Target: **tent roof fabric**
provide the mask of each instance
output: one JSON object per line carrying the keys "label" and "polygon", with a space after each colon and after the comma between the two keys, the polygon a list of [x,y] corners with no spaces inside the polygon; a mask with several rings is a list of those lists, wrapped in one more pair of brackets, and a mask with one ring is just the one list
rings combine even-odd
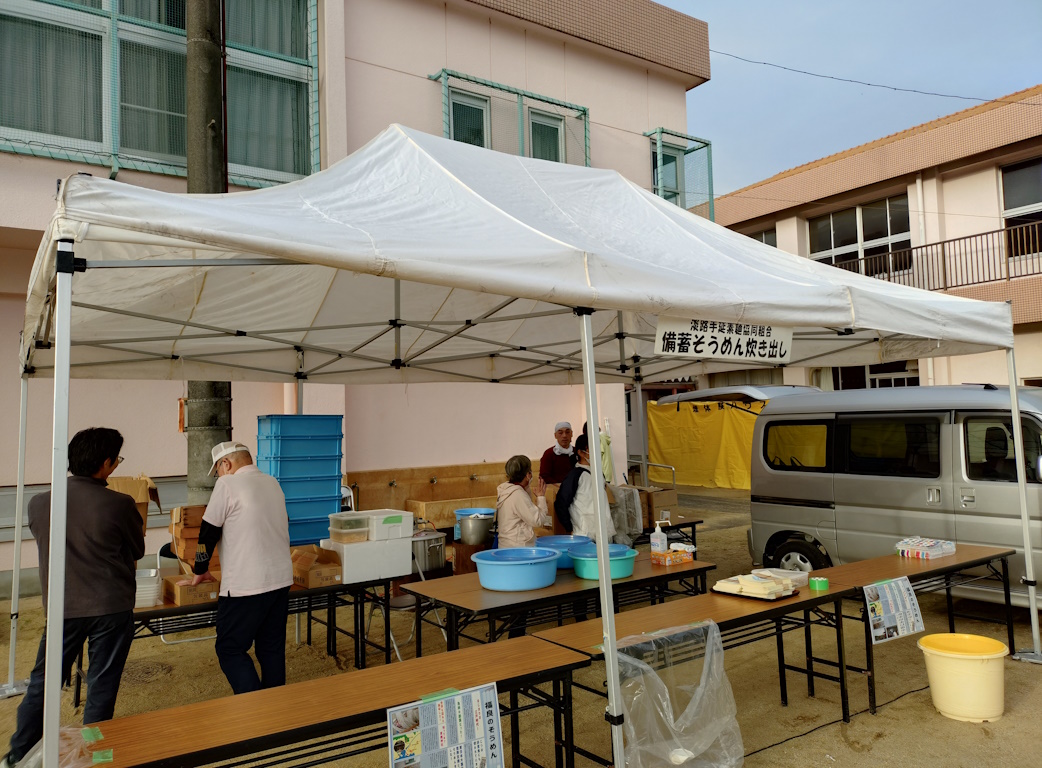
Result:
{"label": "tent roof fabric", "polygon": [[597,375],[600,382],[630,380],[637,364],[645,381],[663,380],[737,367],[731,363],[655,357],[652,350],[657,315],[795,327],[791,365],[842,365],[976,352],[1013,347],[1010,307],[924,291],[851,273],[779,251],[693,215],[631,183],[614,171],[575,167],[498,153],[392,125],[364,147],[325,171],[283,186],[225,195],[175,195],[88,176],[69,177],[39,250],[30,281],[19,365],[33,375],[51,375],[50,306],[58,240],[68,239],[89,268],[73,278],[73,376],[148,379],[268,380],[367,383],[465,380],[557,384],[583,381],[576,307],[594,309]]}

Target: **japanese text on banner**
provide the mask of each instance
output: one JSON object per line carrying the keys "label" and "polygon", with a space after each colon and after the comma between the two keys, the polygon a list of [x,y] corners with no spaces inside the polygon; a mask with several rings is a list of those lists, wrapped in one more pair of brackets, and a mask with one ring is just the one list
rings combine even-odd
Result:
{"label": "japanese text on banner", "polygon": [[786,364],[790,362],[793,330],[788,327],[698,319],[659,317],[656,331],[655,354],[706,360],[724,360],[742,362],[777,364]]}

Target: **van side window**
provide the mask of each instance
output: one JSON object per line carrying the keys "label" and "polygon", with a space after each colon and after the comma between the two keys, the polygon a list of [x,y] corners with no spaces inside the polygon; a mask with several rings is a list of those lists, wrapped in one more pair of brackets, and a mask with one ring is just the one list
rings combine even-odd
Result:
{"label": "van side window", "polygon": [[764,443],[764,458],[772,469],[784,471],[813,472],[831,473],[830,453],[831,437],[831,423],[821,421],[805,422],[795,421],[782,421],[767,424]]}
{"label": "van side window", "polygon": [[837,473],[902,477],[937,478],[941,473],[940,450],[940,424],[937,419],[916,416],[900,418],[889,417],[837,420]]}
{"label": "van side window", "polygon": [[[966,465],[965,469],[967,479],[1016,483],[1016,465],[1011,420],[996,416],[992,417],[972,417],[964,420],[964,429]],[[1026,419],[1022,421],[1022,432],[1027,460],[1025,464],[1026,480],[1033,483],[1040,482],[1036,471],[1040,449],[1040,431],[1037,425]]]}

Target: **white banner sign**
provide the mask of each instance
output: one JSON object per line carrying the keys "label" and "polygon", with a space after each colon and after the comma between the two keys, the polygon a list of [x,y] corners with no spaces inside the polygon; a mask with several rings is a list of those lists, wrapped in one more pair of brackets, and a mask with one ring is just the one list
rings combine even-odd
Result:
{"label": "white banner sign", "polygon": [[658,317],[654,354],[706,360],[723,360],[739,362],[755,362],[771,364],[786,364],[790,361],[793,329],[787,327],[697,319]]}

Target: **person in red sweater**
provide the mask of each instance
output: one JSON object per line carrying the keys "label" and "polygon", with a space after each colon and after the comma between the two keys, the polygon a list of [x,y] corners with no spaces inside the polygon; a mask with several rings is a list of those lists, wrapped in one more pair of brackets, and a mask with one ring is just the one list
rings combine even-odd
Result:
{"label": "person in red sweater", "polygon": [[545,451],[540,460],[539,471],[540,478],[547,484],[560,484],[575,465],[577,461],[577,457],[572,446],[572,430],[570,422],[562,421],[555,425],[554,435],[556,443]]}

